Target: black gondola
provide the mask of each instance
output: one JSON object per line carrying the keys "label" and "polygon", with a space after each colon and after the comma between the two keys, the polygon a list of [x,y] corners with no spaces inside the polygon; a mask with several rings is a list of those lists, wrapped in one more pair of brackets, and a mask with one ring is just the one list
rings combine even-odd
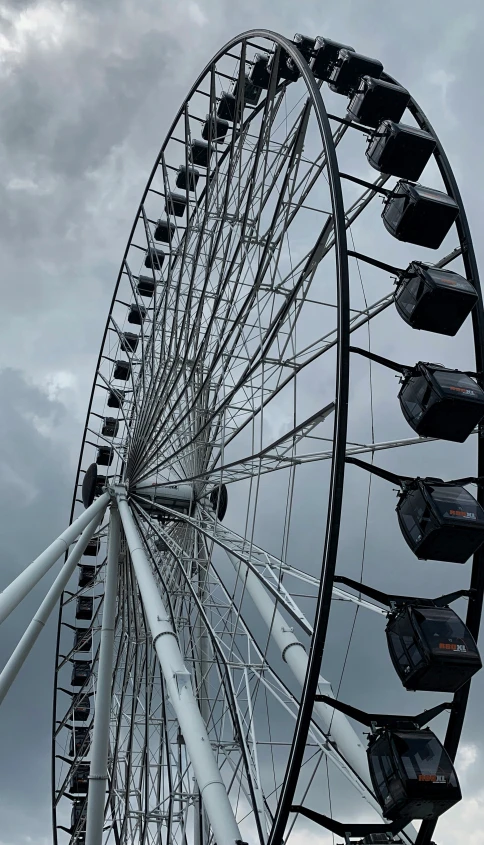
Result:
{"label": "black gondola", "polygon": [[335,583],[345,584],[357,592],[379,602],[389,608],[386,630],[387,642],[393,665],[402,683],[407,690],[414,690],[454,693],[474,675],[483,665],[474,639],[465,624],[449,605],[458,599],[472,594],[470,590],[461,590],[432,599],[388,594],[367,585],[344,576],[335,576]]}
{"label": "black gondola", "polygon": [[166,213],[172,215],[180,217],[184,215],[187,204],[185,195],[172,192],[167,195],[165,202],[165,209]]}
{"label": "black gondola", "polygon": [[79,721],[84,722],[89,718],[91,710],[90,707],[90,700],[89,696],[81,696],[77,701],[74,706],[72,712],[74,721]]}
{"label": "black gondola", "polygon": [[70,780],[70,792],[76,794],[87,794],[88,790],[90,765],[87,763],[80,763],[77,767]]}
{"label": "black gondola", "polygon": [[448,369],[438,365],[419,362],[410,374],[404,378],[399,394],[399,399],[402,411],[408,423],[420,436],[437,438],[460,443],[465,441],[484,416],[484,390],[468,375],[457,370]]}
{"label": "black gondola", "polygon": [[90,677],[92,669],[90,661],[78,661],[74,660],[72,668],[71,681],[71,686],[83,686]]}
{"label": "black gondola", "polygon": [[110,389],[107,402],[108,407],[119,409],[124,404],[125,396],[124,391],[117,389]]}
{"label": "black gondola", "polygon": [[329,76],[329,85],[330,89],[337,93],[344,95],[349,95],[358,89],[360,79],[364,76],[369,76],[375,79],[379,78],[383,71],[383,66],[381,62],[358,53],[350,49],[341,49],[338,54],[338,58],[333,66]]}
{"label": "black gondola", "polygon": [[89,541],[84,552],[84,556],[95,556],[99,553],[100,545],[100,538],[94,538]]}
{"label": "black gondola", "polygon": [[80,832],[84,831],[86,826],[87,808],[87,804],[85,800],[75,800],[72,806],[71,815],[71,832],[74,833],[75,831]]}
{"label": "black gondola", "polygon": [[404,273],[399,277],[395,305],[400,316],[413,328],[442,334],[454,337],[477,302],[477,294],[473,285],[466,279],[457,273],[437,267],[427,266],[418,262],[412,262]]}
{"label": "black gondola", "polygon": [[421,606],[408,604],[390,617],[386,631],[389,650],[394,667],[406,690],[416,690],[454,693],[483,667],[475,641],[464,623],[450,607]]}
{"label": "black gondola", "polygon": [[68,752],[69,756],[73,757],[77,756],[81,751],[85,757],[88,751],[90,740],[90,729],[87,727],[77,727],[71,731],[70,737],[69,750]]}
{"label": "black gondola", "polygon": [[237,109],[237,99],[235,95],[230,93],[224,92],[222,94],[218,104],[217,112],[217,116],[221,121],[240,122],[242,115],[242,105],[240,102]]}
{"label": "black gondola", "polygon": [[90,628],[84,629],[83,628],[74,630],[74,640],[73,647],[74,651],[87,652],[91,650],[92,646],[92,631]]}
{"label": "black gondola", "polygon": [[150,247],[146,253],[145,257],[144,266],[150,269],[154,269],[156,271],[161,269],[163,265],[165,258],[165,252],[160,248]]}
{"label": "black gondola", "polygon": [[396,510],[401,531],[407,543],[418,558],[426,560],[438,560],[459,563],[465,563],[484,541],[484,512],[476,500],[462,485],[434,485],[430,480],[416,479],[414,488],[402,491]]}
{"label": "black gondola", "polygon": [[462,799],[461,792],[458,780],[450,758],[441,743],[432,731],[428,728],[420,730],[397,730],[385,729],[370,739],[368,757],[371,780],[378,800],[386,817],[391,820],[435,819]]}
{"label": "black gondola", "polygon": [[229,124],[228,120],[222,120],[221,118],[207,115],[205,122],[202,129],[202,137],[207,143],[210,139],[212,142],[225,143],[225,138],[229,128]]}
{"label": "black gondola", "polygon": [[195,191],[200,175],[198,171],[193,167],[187,167],[183,165],[178,168],[176,179],[176,187],[184,190]]}
{"label": "black gondola", "polygon": [[[208,143],[197,139],[192,142],[189,149],[189,156],[191,164],[202,166],[207,168],[210,163]],[[214,151],[211,148],[211,153]]]}
{"label": "black gondola", "polygon": [[92,586],[94,582],[96,574],[96,567],[91,565],[79,565],[79,579],[78,584],[81,589]]}
{"label": "black gondola", "polygon": [[[297,81],[300,75],[300,72],[297,66],[291,59],[286,51],[282,47],[279,54],[279,61],[277,69],[277,79],[283,79],[288,82],[293,82]],[[272,54],[268,67],[269,73],[272,73],[273,64],[277,56],[277,52]]]}
{"label": "black gondola", "polygon": [[165,540],[162,539],[157,537],[154,542],[155,546],[156,547],[158,551],[163,552],[169,551],[169,547]]}
{"label": "black gondola", "polygon": [[76,599],[76,609],[75,618],[79,620],[91,620],[93,616],[93,598],[89,596],[81,596]]}
{"label": "black gondola", "polygon": [[113,377],[114,379],[126,381],[130,377],[131,371],[131,365],[129,361],[119,360],[115,362],[113,373]]}
{"label": "black gondola", "polygon": [[333,67],[338,58],[340,51],[345,50],[353,53],[355,48],[318,36],[315,40],[313,51],[314,55],[311,64],[311,68],[314,75],[318,80],[328,81]]}
{"label": "black gondola", "polygon": [[484,511],[477,501],[465,488],[465,484],[475,480],[470,478],[447,482],[434,478],[415,478],[400,476],[354,457],[347,457],[346,462],[354,464],[392,483],[400,486],[399,500],[396,508],[399,526],[405,540],[418,559],[435,560],[459,563],[465,563],[484,541]]}
{"label": "black gondola", "polygon": [[367,713],[326,695],[317,695],[315,698],[370,727],[367,753],[371,779],[376,797],[386,818],[400,824],[416,819],[436,819],[460,800],[462,796],[457,776],[449,756],[440,741],[430,729],[424,726],[444,710],[450,708],[452,704],[444,703],[413,717]]}
{"label": "black gondola", "polygon": [[398,240],[434,249],[439,248],[446,235],[457,218],[459,213],[458,205],[452,198],[443,192],[419,185],[413,185],[401,180],[397,184],[385,203],[382,215],[383,222],[387,230]]}
{"label": "black gondola", "polygon": [[222,521],[226,513],[228,502],[228,494],[226,485],[224,483],[219,487],[215,487],[210,494],[210,502],[214,511],[216,511],[218,520]]}
{"label": "black gondola", "polygon": [[401,387],[398,395],[403,415],[409,424],[420,436],[447,440],[453,442],[464,442],[484,417],[484,391],[470,373],[450,369],[438,364],[419,362],[413,366],[401,364],[358,347],[350,346],[350,351],[362,355],[402,374]]}
{"label": "black gondola", "polygon": [[[244,103],[251,106],[255,106],[258,104],[262,91],[261,87],[254,84],[248,76],[245,76],[244,83],[243,99]],[[238,79],[235,83],[233,90],[233,95],[236,99],[238,96],[239,84]]]}
{"label": "black gondola", "polygon": [[129,332],[125,332],[120,335],[120,346],[123,351],[127,353],[132,353],[136,352],[139,340],[139,335]]}
{"label": "black gondola", "polygon": [[377,130],[370,139],[366,152],[367,158],[371,166],[380,172],[413,181],[417,181],[435,150],[436,142],[432,135],[419,128],[399,123],[387,119],[382,121]]}
{"label": "black gondola", "polygon": [[113,437],[117,436],[119,428],[119,422],[116,418],[110,417],[105,417],[103,420],[103,424],[101,430],[101,434],[106,437]]}
{"label": "black gondola", "polygon": [[383,120],[387,119],[398,123],[403,115],[410,99],[410,93],[401,86],[368,76],[363,76],[360,81],[357,89],[348,107],[348,114],[349,118],[367,126],[377,128]]}
{"label": "black gondola", "polygon": [[268,68],[269,56],[265,54],[255,54],[251,71],[249,76],[251,83],[252,83],[259,88],[268,89],[270,80],[270,75]]}
{"label": "black gondola", "polygon": [[106,466],[111,466],[113,459],[113,453],[112,449],[108,446],[102,446],[98,447],[96,461],[97,465]]}
{"label": "black gondola", "polygon": [[136,325],[142,325],[147,313],[146,308],[142,305],[135,303],[131,304],[127,319],[128,323]]}
{"label": "black gondola", "polygon": [[151,298],[153,296],[155,288],[155,282],[152,276],[148,276],[140,274],[138,278],[137,290],[140,295],[147,298]]}
{"label": "black gondola", "polygon": [[166,243],[171,244],[175,231],[175,224],[170,221],[162,219],[159,219],[156,225],[155,230],[153,236],[156,241],[162,242]]}

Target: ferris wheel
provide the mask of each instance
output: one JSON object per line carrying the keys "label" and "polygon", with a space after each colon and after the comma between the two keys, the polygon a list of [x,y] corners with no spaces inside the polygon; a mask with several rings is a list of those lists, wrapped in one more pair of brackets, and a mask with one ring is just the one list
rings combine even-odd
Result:
{"label": "ferris wheel", "polygon": [[[225,44],[200,74],[172,123],[143,193],[119,272],[98,358],[79,461],[70,527],[0,595],[1,622],[64,552],[67,560],[0,678],[1,702],[50,613],[60,600],[55,667],[52,761],[53,828],[55,845],[222,845],[288,842],[309,825],[342,843],[404,842],[430,845],[439,817],[462,798],[454,764],[473,675],[481,668],[477,642],[484,590],[484,514],[482,433],[484,325],[478,273],[465,212],[449,162],[429,122],[411,95],[373,59],[328,39],[253,30]],[[356,615],[367,615],[391,659],[380,671],[394,673],[401,690],[401,710],[383,714],[377,699],[369,713],[339,691],[353,646]],[[371,503],[376,485],[388,486],[380,519],[405,561],[405,593],[396,593],[365,549],[371,526]],[[456,462],[442,466],[438,477],[425,469],[437,441],[445,441]],[[440,596],[442,568],[465,562],[460,586]],[[430,598],[419,594],[418,576],[425,565],[436,583]],[[364,545],[361,562],[350,558],[351,539],[359,531]],[[343,814],[333,812],[331,784],[345,796]],[[429,724],[449,710],[442,740]],[[408,691],[434,694],[419,711]],[[380,403],[387,409],[388,423],[375,425]],[[418,472],[406,458],[418,449]],[[465,466],[460,478],[452,478],[454,465]]]}

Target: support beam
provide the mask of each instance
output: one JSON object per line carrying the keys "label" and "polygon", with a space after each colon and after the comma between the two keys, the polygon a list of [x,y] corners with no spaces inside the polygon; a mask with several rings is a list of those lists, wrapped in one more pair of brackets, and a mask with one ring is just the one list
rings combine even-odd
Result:
{"label": "support beam", "polygon": [[114,650],[114,639],[120,546],[120,519],[117,507],[114,503],[111,507],[110,519],[107,562],[97,683],[95,706],[94,727],[91,753],[86,830],[86,845],[102,845],[104,818],[104,809],[108,771],[109,732],[111,705],[111,692]]}
{"label": "support beam", "polygon": [[88,543],[102,519],[104,510],[87,525],[46,596],[4,668],[0,674],[0,704],[1,704],[45,625],[52,611],[55,607]]}
{"label": "support beam", "polygon": [[[227,552],[228,557],[242,582],[250,595],[281,654],[283,659],[289,667],[301,688],[304,684],[308,661],[306,650],[284,618],[271,597],[259,580],[244,562]],[[372,787],[369,774],[366,751],[360,739],[344,715],[327,705],[317,701],[314,706],[314,711],[323,727],[324,732],[328,734],[353,770],[371,791]],[[333,696],[330,683],[320,676],[318,688],[326,690],[325,695]]]}
{"label": "support beam", "polygon": [[127,501],[125,488],[118,485],[115,489],[121,518],[142,600],[153,639],[153,644],[159,659],[170,701],[182,732],[206,812],[210,822],[217,845],[232,845],[242,838],[219,770],[212,750],[210,740],[193,692],[190,675],[184,663],[177,636],[161,597],[139,533]]}
{"label": "support beam", "polygon": [[0,624],[4,621],[54,564],[76,539],[96,515],[105,509],[111,496],[105,492],[88,508],[39,556],[0,594]]}

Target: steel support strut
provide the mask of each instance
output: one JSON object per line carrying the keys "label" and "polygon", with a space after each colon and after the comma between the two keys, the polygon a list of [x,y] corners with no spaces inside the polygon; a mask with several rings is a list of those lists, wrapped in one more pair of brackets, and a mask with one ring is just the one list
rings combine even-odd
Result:
{"label": "steel support strut", "polygon": [[88,508],[40,555],[0,594],[0,624],[4,621],[54,564],[68,549],[71,544],[94,518],[99,513],[104,510],[109,501],[109,493],[104,493]]}
{"label": "steel support strut", "polygon": [[104,809],[108,771],[109,731],[111,707],[111,691],[114,650],[114,639],[120,546],[120,520],[117,507],[113,502],[111,506],[105,588],[96,694],[94,724],[89,781],[86,830],[86,845],[102,845],[104,818]]}
{"label": "steel support strut", "polygon": [[125,488],[117,486],[115,490],[122,522],[135,574],[156,652],[160,663],[170,701],[177,718],[193,768],[203,804],[210,822],[217,845],[232,845],[241,838],[229,798],[212,750],[209,737],[192,690],[190,674],[186,668],[176,635],[161,597],[139,533],[127,501]]}
{"label": "steel support strut", "polygon": [[1,704],[51,614],[75,569],[75,568],[87,545],[104,515],[104,509],[89,524],[84,530],[38,610],[0,674],[0,704]]}

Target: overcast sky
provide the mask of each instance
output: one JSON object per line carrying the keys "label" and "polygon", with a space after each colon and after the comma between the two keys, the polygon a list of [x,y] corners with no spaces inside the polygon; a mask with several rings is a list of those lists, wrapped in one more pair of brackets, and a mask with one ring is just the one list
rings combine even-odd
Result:
{"label": "overcast sky", "polygon": [[[340,0],[322,3],[317,0],[242,0],[76,0],[65,2],[13,0],[0,4],[0,238],[2,278],[0,317],[0,488],[1,588],[53,539],[67,523],[80,435],[102,330],[124,246],[145,181],[170,122],[196,74],[226,40],[252,27],[271,28],[291,38],[295,32],[334,38],[381,59],[387,70],[411,90],[429,115],[444,144],[459,181],[480,259],[484,258],[481,228],[484,217],[484,163],[482,153],[482,35],[484,19],[483,0],[405,0]],[[49,626],[0,711],[0,845],[48,845],[50,841],[50,728],[54,630]],[[439,829],[438,845],[484,844],[484,801],[482,725],[483,682],[475,683],[464,738],[460,770],[466,797]],[[42,585],[1,628],[0,657],[4,663],[39,603]],[[373,670],[372,692],[380,687],[384,698],[386,680]],[[378,540],[391,558],[392,538],[387,534]]]}

